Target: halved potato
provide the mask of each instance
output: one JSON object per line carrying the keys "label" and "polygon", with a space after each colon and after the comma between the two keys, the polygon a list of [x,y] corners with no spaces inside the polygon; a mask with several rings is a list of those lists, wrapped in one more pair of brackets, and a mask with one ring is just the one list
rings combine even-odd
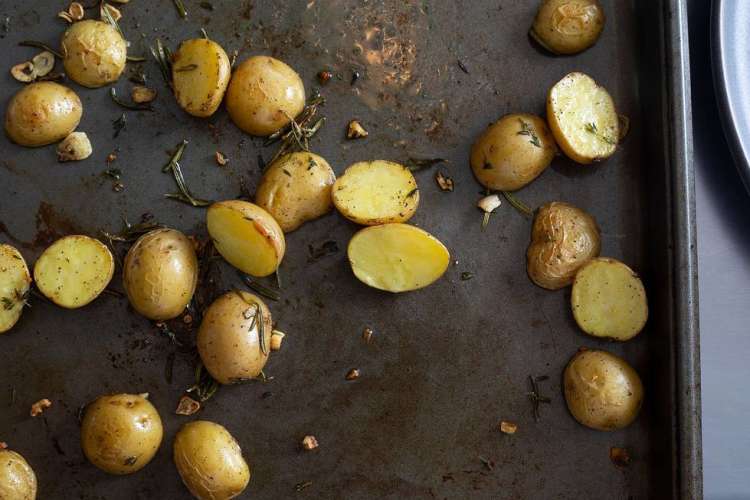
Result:
{"label": "halved potato", "polygon": [[0,333],[4,333],[12,328],[20,318],[25,304],[25,298],[28,292],[32,280],[26,262],[18,250],[12,246],[5,244],[0,244]]}
{"label": "halved potato", "polygon": [[285,252],[285,240],[283,231],[277,222],[268,212],[256,205],[242,200],[231,200],[214,203],[207,211],[207,229],[216,248],[228,263],[247,274],[258,277],[267,276],[275,272],[282,260]]}
{"label": "halved potato", "polygon": [[408,221],[416,212],[419,202],[419,192],[415,178],[409,169],[397,163],[383,160],[367,161],[352,164],[335,183],[333,189],[333,201],[335,206],[346,218],[363,225],[373,225],[404,222]]}
{"label": "halved potato", "polygon": [[638,334],[645,326],[648,316],[648,306],[645,289],[638,275],[624,263],[610,258],[597,258],[584,265],[577,273],[572,287],[571,300],[573,313],[576,321],[583,331],[595,337],[602,337],[620,341],[629,340]]}
{"label": "halved potato", "polygon": [[547,100],[547,120],[557,143],[566,155],[578,163],[585,164],[603,160],[615,153],[620,135],[620,128],[618,116],[613,100],[605,88],[599,86],[593,78],[580,72],[574,72],[565,76],[550,89]]}
{"label": "halved potato", "polygon": [[44,251],[34,266],[34,279],[38,288],[45,296],[58,305],[70,309],[80,308],[88,304],[98,297],[112,279],[114,270],[114,259],[109,249],[101,242],[91,237],[80,235],[71,235],[59,239]]}
{"label": "halved potato", "polygon": [[217,110],[223,99],[231,74],[231,67],[229,59],[223,48],[217,43],[208,39],[203,38],[187,40],[183,42],[173,57],[172,72],[173,84],[175,96],[181,108],[191,115],[199,117],[209,117]]}
{"label": "halved potato", "polygon": [[440,241],[422,229],[407,224],[393,223],[365,228],[354,234],[348,246],[348,258],[355,276],[370,287],[392,292],[402,292],[416,290],[427,286],[439,279],[445,272],[450,262],[450,253]]}

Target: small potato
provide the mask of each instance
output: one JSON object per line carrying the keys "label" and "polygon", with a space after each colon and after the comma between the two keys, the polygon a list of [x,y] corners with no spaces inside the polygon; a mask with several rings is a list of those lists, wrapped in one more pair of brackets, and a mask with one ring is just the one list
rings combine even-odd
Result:
{"label": "small potato", "polygon": [[234,498],[244,491],[250,481],[250,468],[243,457],[241,448],[232,435],[222,426],[212,422],[200,420],[184,424],[175,437],[173,448],[174,461],[183,482],[192,495],[199,500],[226,500]]}
{"label": "small potato", "polygon": [[271,57],[255,56],[246,60],[237,68],[232,76],[227,93],[226,106],[232,120],[240,129],[252,135],[267,136],[288,125],[305,107],[305,92],[303,83],[299,75],[290,67],[281,61]]}
{"label": "small potato", "polygon": [[599,0],[543,0],[529,34],[541,45],[554,54],[567,55],[579,53],[594,45],[598,39],[604,27],[605,21],[604,11]]}
{"label": "small potato", "polygon": [[563,374],[564,393],[568,408],[574,418],[581,424],[594,429],[606,431],[620,429],[629,425],[638,415],[643,399],[643,388],[640,378],[634,369],[622,359],[606,351],[594,350],[581,350],[569,362]]}
{"label": "small potato", "polygon": [[31,277],[26,263],[20,252],[12,246],[5,244],[0,244],[0,334],[8,331],[16,324],[21,317],[31,282]]}
{"label": "small potato", "polygon": [[37,479],[33,470],[23,457],[19,453],[6,449],[0,449],[0,499],[7,500],[32,500],[36,499],[37,493]]}
{"label": "small potato", "polygon": [[60,238],[44,251],[35,264],[34,269],[34,280],[41,293],[58,305],[70,309],[80,308],[88,304],[98,297],[111,281],[114,271],[114,258],[106,245],[91,237],[78,235]]}
{"label": "small potato", "polygon": [[223,384],[239,383],[256,378],[268,361],[273,324],[270,311],[260,298],[247,292],[233,291],[225,294],[212,303],[205,312],[197,336],[196,345],[204,366],[214,379]]}
{"label": "small potato", "polygon": [[333,203],[342,215],[356,223],[366,225],[406,222],[413,216],[417,209],[420,197],[415,178],[409,169],[397,163],[383,160],[368,161],[352,164],[335,183],[333,189]]}
{"label": "small potato", "polygon": [[563,202],[552,202],[539,208],[532,228],[531,243],[527,251],[527,271],[532,281],[540,287],[552,290],[560,289],[571,284],[578,269],[592,259],[598,256],[600,251],[600,236],[599,229],[594,219],[581,209]]}
{"label": "small potato", "polygon": [[648,306],[645,289],[638,275],[624,263],[608,258],[598,258],[590,261],[579,269],[575,277],[571,294],[571,303],[574,317],[581,329],[592,336],[624,341],[634,338],[645,326],[648,316]]}
{"label": "small potato", "polygon": [[231,67],[229,59],[223,48],[217,42],[202,38],[184,41],[174,55],[172,63],[172,73],[174,93],[180,107],[191,115],[198,117],[209,117],[217,110],[222,101],[231,76]]}
{"label": "small potato", "polygon": [[228,263],[243,272],[252,276],[261,277],[267,276],[276,271],[283,258],[286,249],[284,234],[280,226],[270,214],[257,205],[242,200],[232,200],[214,203],[207,211],[207,226],[209,234],[217,250]]}
{"label": "small potato", "polygon": [[544,120],[534,114],[508,114],[488,127],[472,147],[470,160],[472,169],[477,180],[484,186],[494,190],[507,191],[515,191],[530,183],[542,173],[551,163],[557,151],[554,140]]}
{"label": "small potato", "polygon": [[25,86],[14,95],[7,107],[5,118],[5,129],[8,136],[13,142],[22,146],[33,147],[43,146],[60,141],[73,132],[80,122],[82,115],[82,104],[80,99],[74,91],[62,85],[52,82],[37,82]]}
{"label": "small potato", "polygon": [[118,31],[108,23],[90,19],[74,23],[63,35],[61,45],[61,51],[63,55],[63,62],[66,74],[75,82],[88,88],[98,88],[117,81],[125,68],[127,55],[127,44]]}
{"label": "small potato", "polygon": [[422,229],[406,224],[395,223],[369,227],[362,229],[353,236],[348,246],[348,258],[354,274],[359,280],[372,287],[395,293],[416,290],[430,285],[444,274],[450,262],[450,253],[440,241]]}
{"label": "small potato", "polygon": [[567,156],[578,163],[587,164],[606,159],[616,152],[620,135],[620,123],[614,103],[606,89],[600,86],[589,75],[575,72],[567,75],[550,89],[547,100],[547,117],[551,131],[557,143]]}
{"label": "small potato", "polygon": [[84,454],[92,464],[108,473],[120,475],[135,473],[150,462],[159,448],[163,435],[162,421],[156,409],[147,399],[148,395],[117,394],[102,396],[86,407],[81,426],[81,441]]}
{"label": "small potato", "polygon": [[159,321],[172,319],[180,315],[191,301],[196,288],[198,277],[198,260],[192,243],[185,235],[178,231],[164,228],[152,231],[140,237],[127,253],[123,266],[123,285],[131,305],[139,313],[149,319]]}
{"label": "small potato", "polygon": [[255,200],[256,204],[270,213],[275,219],[285,233],[293,231],[306,222],[319,218],[331,211],[333,204],[331,194],[333,184],[336,180],[335,173],[324,158],[309,152],[296,152],[280,158],[268,167],[256,191]]}

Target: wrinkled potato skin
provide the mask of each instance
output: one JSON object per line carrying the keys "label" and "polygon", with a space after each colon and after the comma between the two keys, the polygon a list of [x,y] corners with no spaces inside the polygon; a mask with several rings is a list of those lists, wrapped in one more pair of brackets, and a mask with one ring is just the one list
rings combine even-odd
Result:
{"label": "wrinkled potato skin", "polygon": [[527,251],[527,271],[532,281],[539,286],[551,290],[556,290],[572,284],[577,270],[586,263],[600,254],[600,236],[599,229],[594,219],[587,213],[571,205],[560,202],[553,202],[539,208],[532,229],[531,243]]}
{"label": "wrinkled potato skin", "polygon": [[280,60],[265,56],[254,56],[241,63],[232,76],[226,96],[226,106],[232,120],[239,128],[249,134],[257,136],[268,136],[285,126],[302,111],[305,105],[305,92],[303,83],[299,75],[290,67]]}
{"label": "wrinkled potato skin", "polygon": [[[173,57],[172,68],[173,84],[175,96],[181,108],[191,115],[198,117],[210,117],[218,108],[222,101],[231,76],[231,67],[229,59],[223,48],[217,42],[202,38],[187,40],[183,42]],[[178,70],[192,64],[197,66],[194,70],[184,71]]]}
{"label": "wrinkled potato skin", "polygon": [[211,422],[199,420],[185,424],[176,435],[173,447],[173,455],[175,464],[183,482],[193,496],[200,500],[227,500],[238,496],[246,487],[250,479],[250,468],[243,457],[241,448],[232,435],[221,425]]}
{"label": "wrinkled potato skin", "polygon": [[544,0],[538,11],[530,33],[532,37],[546,49],[555,54],[562,55],[571,55],[584,51],[595,44],[604,28],[605,20],[604,10],[598,0]]}
{"label": "wrinkled potato skin", "polygon": [[318,218],[330,212],[333,207],[331,191],[336,178],[333,170],[325,159],[312,153],[304,152],[296,152],[282,157],[272,164],[265,173],[256,191],[255,203],[273,216],[285,233],[292,232],[304,223]]}
{"label": "wrinkled potato skin", "polygon": [[75,23],[64,33],[61,44],[61,51],[63,55],[63,62],[66,74],[75,82],[88,88],[98,88],[117,81],[125,68],[127,55],[127,47],[126,42],[114,27],[103,21],[89,20],[85,20]]}
{"label": "wrinkled potato skin", "polygon": [[156,453],[161,443],[163,435],[162,420],[154,407],[143,395],[123,394],[101,396],[86,408],[81,427],[81,441],[84,454],[93,465],[111,474],[122,475],[136,472],[149,463]]}
{"label": "wrinkled potato skin", "polygon": [[[470,161],[475,176],[482,185],[494,190],[515,191],[530,183],[544,171],[552,161],[557,151],[554,139],[545,121],[536,115],[528,114],[509,114],[488,127],[472,147]],[[524,131],[524,123],[529,132]],[[539,147],[531,142],[538,142]]]}
{"label": "wrinkled potato skin", "polygon": [[[270,310],[260,298],[250,293],[232,291],[223,295],[211,304],[204,314],[196,340],[197,348],[204,366],[214,379],[223,384],[239,383],[257,377],[267,362],[270,350],[270,341],[273,325]],[[259,330],[257,323],[250,331],[253,320],[253,314],[245,314],[249,309],[253,308],[253,304],[259,304],[262,311],[266,352],[261,352]]]}
{"label": "wrinkled potato skin", "polygon": [[8,136],[13,142],[22,146],[33,147],[43,146],[62,140],[75,130],[81,119],[83,110],[81,100],[74,91],[62,85],[52,82],[38,82],[27,85],[17,92],[10,101],[6,110],[5,121],[5,129]]}
{"label": "wrinkled potato skin", "polygon": [[34,500],[37,495],[37,479],[33,470],[23,457],[19,453],[6,449],[0,450],[0,499],[7,500]]}
{"label": "wrinkled potato skin", "polygon": [[175,318],[183,312],[192,298],[196,288],[198,277],[198,261],[192,242],[181,232],[166,228],[152,231],[140,237],[127,253],[123,266],[123,284],[130,303],[137,312],[149,319],[160,321]]}
{"label": "wrinkled potato skin", "polygon": [[564,392],[568,408],[575,419],[583,425],[597,430],[608,431],[624,428],[634,421],[638,414],[643,400],[643,388],[640,378],[634,369],[622,359],[606,351],[584,350],[577,353],[568,364],[563,374]]}

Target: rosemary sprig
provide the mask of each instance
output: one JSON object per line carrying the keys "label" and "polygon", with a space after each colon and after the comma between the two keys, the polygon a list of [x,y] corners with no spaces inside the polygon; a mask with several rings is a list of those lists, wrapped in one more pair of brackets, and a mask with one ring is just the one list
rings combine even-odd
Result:
{"label": "rosemary sprig", "polygon": [[586,131],[594,135],[600,139],[608,144],[613,145],[617,145],[617,141],[604,135],[604,134],[600,133],[595,123],[593,122],[589,122],[584,127]]}
{"label": "rosemary sprig", "polygon": [[509,203],[512,206],[522,214],[529,217],[533,216],[533,210],[521,201],[516,198],[513,194],[507,191],[502,191],[503,195]]}
{"label": "rosemary sprig", "polygon": [[117,30],[121,37],[125,40],[126,38],[124,34],[120,28],[117,22],[111,14],[109,10],[106,6],[106,3],[102,1],[100,10],[101,14],[104,18],[104,20]]}
{"label": "rosemary sprig", "polygon": [[534,420],[539,421],[541,417],[539,410],[540,403],[551,404],[551,399],[540,394],[538,382],[546,381],[549,377],[545,375],[535,377],[530,375],[529,374],[528,379],[533,390],[527,394],[532,403]]}
{"label": "rosemary sprig", "polygon": [[113,138],[117,138],[121,132],[126,128],[127,120],[124,112],[120,117],[112,122],[114,133]]}
{"label": "rosemary sprig", "polygon": [[538,137],[529,123],[519,118],[521,125],[521,131],[517,132],[517,136],[518,135],[530,136],[529,142],[536,147],[541,148],[542,146],[540,141]]}
{"label": "rosemary sprig", "polygon": [[41,42],[32,40],[21,41],[18,45],[21,46],[31,47],[41,49],[47,51],[51,53],[59,59],[63,59],[63,55],[59,52],[53,49],[47,45]]}
{"label": "rosemary sprig", "polygon": [[119,233],[111,233],[101,230],[100,232],[104,238],[110,242],[131,242],[143,235],[153,230],[166,227],[158,223],[144,222],[136,224],[131,224],[124,218],[124,227]]}
{"label": "rosemary sprig", "polygon": [[[235,293],[247,304],[251,306],[255,306],[255,312],[249,328],[250,333],[257,325],[260,350],[262,354],[267,355],[268,351],[265,341],[265,329],[263,313],[261,304],[247,299],[240,290],[235,289]],[[260,375],[265,382],[266,377],[262,370],[261,370]]]}
{"label": "rosemary sprig", "polygon": [[281,297],[280,291],[267,286],[257,281],[248,275],[238,271],[239,275],[245,284],[250,288],[261,295],[271,300],[275,301],[279,301]]}
{"label": "rosemary sprig", "polygon": [[205,207],[211,205],[212,201],[195,198],[191,193],[187,186],[179,163],[182,158],[185,149],[188,143],[188,140],[183,140],[179,145],[167,164],[162,169],[163,173],[171,172],[180,191],[179,193],[169,193],[164,196],[167,198],[177,200],[196,207]]}
{"label": "rosemary sprig", "polygon": [[110,87],[110,95],[113,101],[120,106],[130,110],[139,111],[154,111],[154,108],[149,104],[138,104],[126,102],[120,99],[117,95],[115,87]]}
{"label": "rosemary sprig", "polygon": [[173,0],[173,2],[177,10],[180,17],[184,19],[185,18],[186,18],[188,14],[186,9],[182,0]]}
{"label": "rosemary sprig", "polygon": [[309,141],[319,130],[325,122],[325,117],[322,117],[313,122],[319,107],[325,104],[325,99],[317,90],[310,98],[304,109],[297,118],[293,119],[290,116],[290,123],[286,126],[270,135],[265,141],[264,146],[269,146],[280,141],[281,145],[272,159],[268,164],[272,164],[276,160],[286,154],[292,152],[296,149],[304,151],[309,151]]}
{"label": "rosemary sprig", "polygon": [[204,39],[208,40],[209,38],[209,37],[205,28],[202,27],[200,30],[202,35]]}
{"label": "rosemary sprig", "polygon": [[154,46],[150,47],[150,51],[153,57],[159,66],[161,72],[166,84],[171,87],[172,86],[171,54],[168,48],[164,46],[161,40],[157,38]]}
{"label": "rosemary sprig", "polygon": [[199,361],[196,367],[195,374],[195,384],[186,390],[187,393],[195,393],[200,402],[204,402],[213,397],[219,388],[219,384],[208,372],[205,368],[202,362]]}
{"label": "rosemary sprig", "polygon": [[431,168],[433,166],[439,163],[448,162],[448,160],[441,158],[408,158],[404,164],[410,171],[415,172]]}
{"label": "rosemary sprig", "polygon": [[2,304],[4,310],[8,311],[12,310],[15,306],[15,302],[10,298],[6,297],[1,297],[0,301]]}

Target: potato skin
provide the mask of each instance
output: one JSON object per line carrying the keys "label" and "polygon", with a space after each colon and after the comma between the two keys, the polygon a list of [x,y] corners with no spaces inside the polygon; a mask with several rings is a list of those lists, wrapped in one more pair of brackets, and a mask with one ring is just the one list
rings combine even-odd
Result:
{"label": "potato skin", "polygon": [[[175,96],[181,108],[191,115],[198,117],[210,117],[218,108],[222,101],[231,76],[231,67],[229,59],[223,48],[217,43],[208,38],[185,40],[173,56],[172,71],[173,84]],[[184,71],[179,70],[195,64],[195,69]]]}
{"label": "potato skin", "polygon": [[156,409],[143,395],[125,394],[104,395],[87,406],[81,425],[81,441],[84,454],[93,465],[111,474],[121,475],[133,473],[141,469],[151,461],[160,446],[163,435],[162,421]]}
{"label": "potato skin", "polygon": [[123,285],[131,305],[139,313],[149,319],[159,321],[175,318],[183,312],[191,300],[196,288],[198,276],[198,260],[192,243],[186,236],[177,230],[165,228],[152,231],[140,237],[127,253],[123,266]]}
{"label": "potato skin", "polygon": [[[223,295],[213,302],[205,312],[197,336],[196,345],[203,364],[212,377],[222,384],[240,383],[257,377],[267,362],[270,351],[270,341],[273,325],[271,313],[265,303],[257,296],[248,292],[232,291]],[[260,323],[256,322],[254,314],[256,304],[260,306],[262,312],[265,353],[261,348],[259,329]]]}
{"label": "potato skin", "polygon": [[118,80],[126,65],[127,46],[125,41],[116,29],[106,22],[94,20],[85,20],[72,24],[64,34],[62,38],[61,49],[64,67],[67,75],[78,84],[91,88],[98,88]]}
{"label": "potato skin", "polygon": [[23,457],[18,453],[5,448],[0,451],[0,499],[7,500],[34,500],[37,495],[37,479],[33,470]]}
{"label": "potato skin", "polygon": [[557,149],[551,133],[543,119],[533,114],[510,114],[504,116],[488,127],[472,146],[470,159],[473,172],[478,181],[484,186],[494,190],[515,191],[530,183],[547,168],[555,156]]}
{"label": "potato skin", "polygon": [[212,422],[199,420],[185,424],[178,432],[174,440],[173,451],[174,462],[183,482],[193,496],[200,500],[226,500],[236,497],[243,492],[250,480],[250,468],[242,455],[242,451],[236,440],[223,426]]}
{"label": "potato skin", "polygon": [[527,251],[527,272],[533,282],[544,289],[555,290],[570,285],[574,279],[576,271],[590,260],[598,256],[600,251],[600,236],[599,229],[594,219],[583,210],[563,202],[552,202],[539,208],[534,221],[531,238],[531,243]]}
{"label": "potato skin", "polygon": [[624,360],[606,351],[594,350],[582,350],[572,357],[563,374],[564,392],[568,408],[574,418],[581,424],[594,429],[605,431],[620,429],[629,425],[638,415],[643,399],[643,387],[637,372]]}
{"label": "potato skin", "polygon": [[0,298],[2,302],[0,306],[0,335],[12,329],[21,317],[25,304],[25,298],[30,288],[32,280],[28,267],[22,255],[15,247],[5,244],[0,244]]}
{"label": "potato skin", "polygon": [[305,92],[303,83],[299,75],[290,67],[278,59],[265,56],[253,56],[241,63],[233,74],[227,91],[226,104],[230,117],[239,128],[249,134],[259,136],[267,136],[285,126],[302,111],[305,105]]}
{"label": "potato skin", "polygon": [[546,49],[555,54],[562,55],[571,55],[584,51],[595,44],[604,28],[605,20],[604,10],[598,0],[543,0],[530,31],[531,36]]}
{"label": "potato skin", "polygon": [[25,86],[14,95],[7,107],[5,118],[5,130],[9,138],[14,142],[22,146],[33,147],[43,146],[62,140],[75,130],[80,122],[83,113],[81,100],[75,92],[67,87],[53,82],[36,82]]}

